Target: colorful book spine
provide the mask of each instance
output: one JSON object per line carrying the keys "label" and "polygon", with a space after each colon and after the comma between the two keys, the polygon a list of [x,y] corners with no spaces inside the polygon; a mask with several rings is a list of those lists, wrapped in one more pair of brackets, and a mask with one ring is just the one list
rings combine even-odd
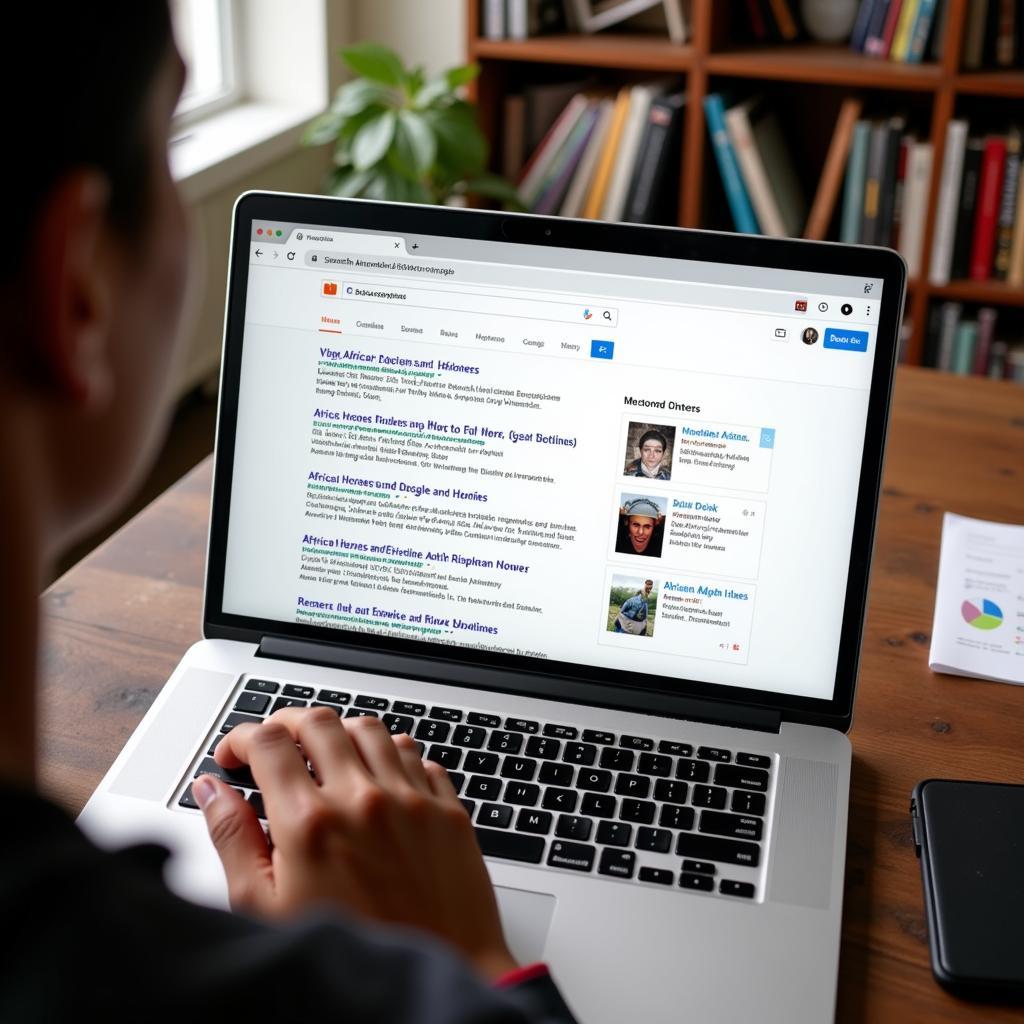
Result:
{"label": "colorful book spine", "polygon": [[848,160],[841,221],[840,241],[855,245],[860,239],[860,234],[868,153],[872,126],[868,120],[859,120],[855,126]]}
{"label": "colorful book spine", "polygon": [[893,60],[905,62],[909,51],[910,35],[912,26],[915,19],[919,5],[919,0],[903,0],[900,12],[899,19],[888,56]]}
{"label": "colorful book spine", "polygon": [[980,180],[973,241],[971,252],[970,277],[975,280],[986,280],[991,277],[1006,155],[1006,138],[992,135],[986,140]]}
{"label": "colorful book spine", "polygon": [[956,328],[952,354],[951,369],[954,373],[961,375],[970,375],[973,369],[978,332],[978,324],[973,321],[962,321]]}
{"label": "colorful book spine", "polygon": [[983,307],[978,310],[977,319],[978,327],[973,372],[979,375],[983,375],[987,373],[990,361],[997,315],[996,309],[989,307]]}
{"label": "colorful book spine", "polygon": [[936,209],[933,245],[930,263],[929,279],[932,284],[940,286],[947,284],[950,279],[957,213],[962,179],[968,124],[966,120],[951,120],[948,125],[944,150],[943,166]]}
{"label": "colorful book spine", "polygon": [[994,275],[997,280],[1007,280],[1009,269],[1016,213],[1021,161],[1022,136],[1019,129],[1015,128],[1008,133],[1002,192],[999,209],[994,266]]}
{"label": "colorful book spine", "polygon": [[966,278],[969,272],[974,223],[984,145],[983,139],[969,139],[965,151],[961,191],[958,207],[956,228],[951,271],[951,278],[955,280]]}
{"label": "colorful book spine", "polygon": [[740,232],[758,234],[758,225],[726,130],[724,102],[720,94],[712,93],[704,98],[704,108],[715,155],[736,229]]}
{"label": "colorful book spine", "polygon": [[907,61],[911,63],[919,63],[923,61],[929,37],[931,33],[935,17],[938,0],[920,0],[919,6],[914,24],[912,28],[907,56]]}

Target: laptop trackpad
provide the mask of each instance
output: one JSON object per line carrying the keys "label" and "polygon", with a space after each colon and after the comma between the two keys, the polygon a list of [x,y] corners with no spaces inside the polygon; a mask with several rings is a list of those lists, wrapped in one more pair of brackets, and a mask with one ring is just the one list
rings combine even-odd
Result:
{"label": "laptop trackpad", "polygon": [[543,959],[543,953],[557,899],[551,894],[494,886],[506,938],[513,957],[523,966]]}

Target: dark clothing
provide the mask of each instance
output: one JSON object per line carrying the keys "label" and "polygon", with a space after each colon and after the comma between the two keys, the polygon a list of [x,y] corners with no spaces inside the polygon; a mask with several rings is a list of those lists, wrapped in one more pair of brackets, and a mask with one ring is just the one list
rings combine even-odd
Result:
{"label": "dark clothing", "polygon": [[230,1005],[234,1013],[222,1020],[352,1024],[571,1024],[574,1019],[546,973],[504,989],[490,989],[451,951],[414,930],[386,929],[350,920],[327,908],[283,926],[191,904],[168,891],[160,877],[167,850],[147,844],[112,853],[99,849],[81,833],[63,810],[34,793],[0,786],[0,918],[4,935],[0,960],[0,1022],[174,1021],[178,1024],[200,1024]]}

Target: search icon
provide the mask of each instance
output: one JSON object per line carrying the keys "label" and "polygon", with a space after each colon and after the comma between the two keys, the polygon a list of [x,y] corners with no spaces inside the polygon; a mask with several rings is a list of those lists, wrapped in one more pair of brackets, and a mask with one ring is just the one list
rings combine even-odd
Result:
{"label": "search icon", "polygon": [[612,321],[612,316],[610,310],[603,310],[603,317],[605,320]]}

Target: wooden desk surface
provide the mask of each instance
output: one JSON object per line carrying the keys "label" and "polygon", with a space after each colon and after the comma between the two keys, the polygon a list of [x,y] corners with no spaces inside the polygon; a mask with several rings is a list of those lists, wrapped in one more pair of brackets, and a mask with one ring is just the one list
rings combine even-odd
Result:
{"label": "wooden desk surface", "polygon": [[[970,1006],[946,995],[931,978],[918,863],[914,856],[908,814],[909,795],[917,780],[934,776],[1024,782],[1024,688],[934,675],[926,668],[943,510],[1009,522],[1024,523],[1024,391],[1018,386],[901,367],[898,376],[852,741],[854,753],[838,1009],[839,1021],[1020,1021],[1020,1011]],[[208,459],[48,589],[43,598],[41,779],[45,790],[75,814],[79,811],[189,645],[199,639],[211,465]]]}

